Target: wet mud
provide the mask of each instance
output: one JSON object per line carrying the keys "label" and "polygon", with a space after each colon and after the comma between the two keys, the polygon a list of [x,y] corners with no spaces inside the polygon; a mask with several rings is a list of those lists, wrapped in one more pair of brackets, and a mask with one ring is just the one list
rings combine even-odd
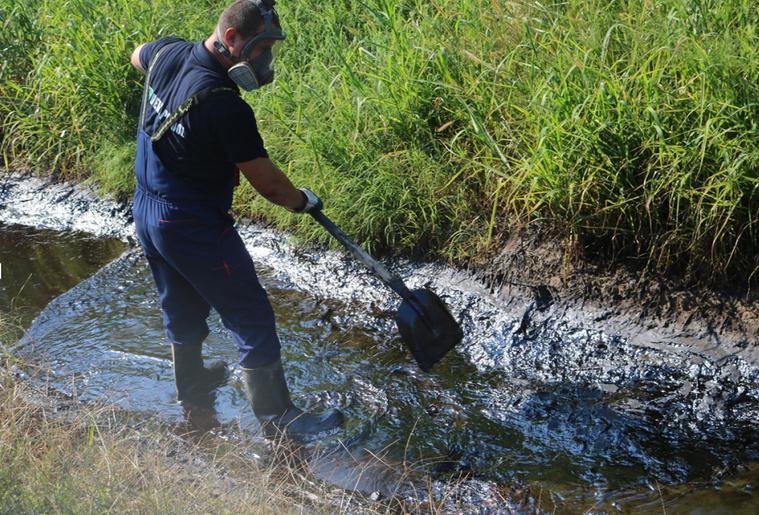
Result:
{"label": "wet mud", "polygon": [[[303,405],[341,407],[349,420],[344,431],[308,448],[307,458],[314,476],[344,488],[379,497],[420,498],[419,492],[437,491],[453,505],[494,511],[550,509],[616,511],[655,510],[690,511],[708,505],[748,511],[758,503],[754,489],[759,478],[759,362],[756,329],[757,305],[752,298],[713,297],[699,316],[698,292],[674,292],[656,307],[646,294],[630,293],[643,287],[641,280],[621,273],[579,272],[571,281],[552,270],[549,258],[541,276],[537,254],[512,249],[488,271],[468,272],[433,263],[388,262],[412,288],[424,286],[438,292],[464,327],[465,341],[429,374],[421,373],[403,347],[392,318],[399,300],[346,255],[294,245],[281,233],[243,222],[238,225],[274,305],[284,346],[284,358],[294,397]],[[157,300],[147,267],[135,248],[51,302],[36,319],[15,349],[47,360],[57,389],[84,399],[111,399],[123,408],[180,423],[186,418],[174,401],[170,353],[163,340]],[[100,200],[84,188],[13,175],[0,180],[0,221],[133,240],[127,207]],[[217,396],[213,416],[218,425],[255,436],[258,425],[247,407],[237,372]],[[204,356],[235,362],[234,344],[217,319],[213,321]],[[648,286],[662,297],[665,286]],[[599,276],[595,286],[582,273]],[[602,282],[627,279],[615,287]],[[693,310],[678,308],[691,301]]]}

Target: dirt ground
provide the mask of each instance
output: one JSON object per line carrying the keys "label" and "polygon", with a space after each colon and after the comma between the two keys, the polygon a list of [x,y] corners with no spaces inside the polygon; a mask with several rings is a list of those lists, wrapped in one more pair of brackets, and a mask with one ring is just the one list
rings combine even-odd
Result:
{"label": "dirt ground", "polygon": [[759,293],[749,285],[726,284],[714,287],[712,278],[705,279],[677,277],[662,277],[628,261],[611,263],[584,256],[575,243],[539,234],[529,235],[519,234],[507,240],[496,259],[474,272],[506,296],[533,295],[538,312],[554,304],[586,314],[590,322],[601,322],[609,330],[616,330],[632,344],[664,350],[680,350],[717,360],[736,355],[754,365],[759,365]]}

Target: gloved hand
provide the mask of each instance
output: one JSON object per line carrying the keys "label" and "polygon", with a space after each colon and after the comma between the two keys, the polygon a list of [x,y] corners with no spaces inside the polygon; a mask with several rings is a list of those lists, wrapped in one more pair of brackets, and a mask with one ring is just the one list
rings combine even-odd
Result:
{"label": "gloved hand", "polygon": [[305,205],[301,209],[294,211],[297,213],[309,213],[309,212],[321,210],[323,206],[323,202],[314,192],[309,189],[305,188],[298,189],[302,192],[306,200]]}

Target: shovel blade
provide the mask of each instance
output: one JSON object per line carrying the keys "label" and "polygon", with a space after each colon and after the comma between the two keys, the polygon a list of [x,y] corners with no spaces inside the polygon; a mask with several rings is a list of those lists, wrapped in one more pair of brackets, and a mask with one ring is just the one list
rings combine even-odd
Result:
{"label": "shovel blade", "polygon": [[422,371],[429,372],[434,364],[438,362],[446,353],[457,345],[463,339],[463,331],[459,325],[454,319],[441,299],[434,293],[427,289],[412,290],[412,297],[403,300],[397,312],[396,321],[402,338],[411,351]]}

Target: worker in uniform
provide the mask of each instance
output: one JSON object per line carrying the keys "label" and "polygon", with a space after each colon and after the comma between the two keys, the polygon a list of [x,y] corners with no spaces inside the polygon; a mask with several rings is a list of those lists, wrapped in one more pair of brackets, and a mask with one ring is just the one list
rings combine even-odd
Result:
{"label": "worker in uniform", "polygon": [[137,182],[133,210],[137,236],[149,264],[159,294],[166,335],[171,344],[178,400],[191,405],[227,380],[227,368],[222,362],[205,367],[202,358],[202,343],[209,333],[206,321],[212,306],[236,340],[247,395],[267,437],[281,432],[297,437],[335,429],[342,424],[342,413],[333,409],[320,414],[305,413],[292,404],[280,357],[280,345],[272,308],[256,274],[254,265],[229,215],[234,187],[238,184],[240,171],[259,193],[272,203],[299,214],[323,207],[320,198],[307,188],[298,189],[269,158],[250,106],[240,97],[239,89],[250,91],[272,83],[274,48],[285,38],[272,0],[238,0],[223,11],[213,33],[203,42],[190,42],[171,36],[137,46],[131,57],[132,64],[146,75],[139,122],[135,168]]}

